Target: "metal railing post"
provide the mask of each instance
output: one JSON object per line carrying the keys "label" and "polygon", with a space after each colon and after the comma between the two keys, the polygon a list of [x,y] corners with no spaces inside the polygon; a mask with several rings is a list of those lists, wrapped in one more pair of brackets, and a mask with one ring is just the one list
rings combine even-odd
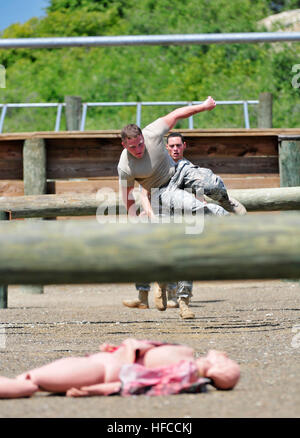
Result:
{"label": "metal railing post", "polygon": [[6,115],[7,110],[7,106],[5,103],[2,108],[1,116],[0,121],[0,133],[2,133],[3,129],[4,120]]}
{"label": "metal railing post", "polygon": [[86,118],[88,105],[87,103],[83,103],[82,110],[82,115],[80,125],[80,131],[84,131],[85,127]]}
{"label": "metal railing post", "polygon": [[245,124],[245,128],[248,129],[250,128],[249,116],[248,111],[248,102],[246,101],[243,102],[244,116]]}
{"label": "metal railing post", "polygon": [[64,104],[59,103],[57,106],[57,113],[55,125],[55,130],[56,132],[60,130],[60,124],[61,120],[62,108]]}
{"label": "metal railing post", "polygon": [[136,125],[140,127],[141,127],[141,118],[142,104],[139,102],[137,102],[136,107]]}

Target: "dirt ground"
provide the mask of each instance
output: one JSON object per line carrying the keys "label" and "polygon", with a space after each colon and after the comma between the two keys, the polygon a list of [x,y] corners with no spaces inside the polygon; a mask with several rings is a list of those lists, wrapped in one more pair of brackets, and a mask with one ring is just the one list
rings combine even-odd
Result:
{"label": "dirt ground", "polygon": [[195,348],[197,355],[205,355],[209,349],[224,350],[241,365],[241,379],[233,391],[218,391],[209,385],[206,393],[156,397],[138,396],[129,398],[115,397],[70,398],[40,392],[30,398],[11,400],[0,400],[0,418],[261,418],[300,418],[300,282],[284,281],[248,281],[228,282],[195,282],[191,306],[197,317],[193,320],[181,321],[176,308],[161,312],[154,308],[152,293],[150,297],[151,310],[128,309],[121,305],[122,299],[137,296],[133,284],[88,285],[84,286],[46,286],[42,295],[23,293],[18,286],[9,286],[8,309],[0,309],[0,375],[12,377],[24,371],[44,364],[58,358],[96,352],[100,343],[105,342],[117,344],[128,337],[185,343]]}

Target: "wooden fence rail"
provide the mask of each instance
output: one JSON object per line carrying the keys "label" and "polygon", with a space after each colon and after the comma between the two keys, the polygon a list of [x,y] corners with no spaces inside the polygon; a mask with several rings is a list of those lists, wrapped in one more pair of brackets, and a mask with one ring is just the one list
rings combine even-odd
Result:
{"label": "wooden fence rail", "polygon": [[[43,195],[12,197],[0,197],[0,211],[5,211],[10,213],[11,219],[26,218],[48,218],[60,216],[91,216],[97,213],[113,213],[118,214],[126,212],[124,206],[119,201],[119,197],[111,192],[103,190],[99,194],[87,195],[73,194],[75,195]],[[282,188],[248,189],[232,190],[228,193],[243,203],[248,211],[268,211],[291,210],[300,210],[300,187],[284,187]],[[107,206],[109,210],[105,211]]]}
{"label": "wooden fence rail", "polygon": [[[85,131],[48,132],[0,134],[0,195],[4,196],[38,194],[31,191],[33,175],[38,181],[37,187],[46,188],[48,194],[71,193],[92,193],[105,186],[116,188],[117,176],[117,165],[122,149],[120,138],[120,131]],[[300,129],[218,129],[216,130],[180,130],[184,135],[187,142],[186,157],[196,165],[210,168],[217,174],[222,176],[229,189],[255,188],[289,186],[299,186],[300,164]],[[32,174],[34,156],[27,153],[39,146],[40,158]]]}

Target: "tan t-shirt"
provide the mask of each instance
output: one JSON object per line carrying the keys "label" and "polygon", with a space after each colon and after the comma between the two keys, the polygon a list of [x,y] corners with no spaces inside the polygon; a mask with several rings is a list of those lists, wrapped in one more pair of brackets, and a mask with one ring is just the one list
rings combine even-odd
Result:
{"label": "tan t-shirt", "polygon": [[133,156],[125,149],[122,152],[118,166],[118,172],[121,185],[130,187],[134,186],[134,182],[135,180],[147,190],[149,191],[153,188],[158,188],[167,183],[174,174],[175,172],[175,161],[169,156],[164,143],[164,135],[169,131],[169,127],[161,117],[144,128],[142,132],[145,142],[145,151],[143,157],[138,159]]}

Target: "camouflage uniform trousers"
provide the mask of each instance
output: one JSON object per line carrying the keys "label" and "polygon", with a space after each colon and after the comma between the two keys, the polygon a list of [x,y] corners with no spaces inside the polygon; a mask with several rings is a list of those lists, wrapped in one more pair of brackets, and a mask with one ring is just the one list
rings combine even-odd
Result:
{"label": "camouflage uniform trousers", "polygon": [[[178,282],[171,282],[166,284],[164,283],[159,283],[160,287],[166,287],[167,292],[176,292],[176,296],[177,298],[184,297],[189,297],[189,299],[192,295],[193,283],[192,281],[180,281]],[[139,291],[150,291],[150,283],[136,283],[136,289]]]}
{"label": "camouflage uniform trousers", "polygon": [[177,164],[175,173],[168,183],[160,188],[151,190],[151,200],[153,211],[160,216],[173,215],[182,212],[194,214],[198,212],[203,212],[204,214],[221,216],[230,214],[224,208],[216,204],[204,202],[203,195],[205,195],[216,201],[228,200],[227,190],[222,179],[216,175],[209,169],[196,166],[191,163],[188,160],[184,159]]}

